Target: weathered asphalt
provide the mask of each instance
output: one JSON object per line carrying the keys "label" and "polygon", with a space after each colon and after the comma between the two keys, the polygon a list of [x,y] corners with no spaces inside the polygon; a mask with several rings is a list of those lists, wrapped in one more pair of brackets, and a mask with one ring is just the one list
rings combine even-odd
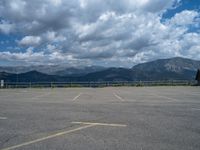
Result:
{"label": "weathered asphalt", "polygon": [[23,150],[98,150],[200,150],[200,87],[194,87],[111,87],[109,88],[77,88],[33,89],[0,89],[0,150],[12,149]]}

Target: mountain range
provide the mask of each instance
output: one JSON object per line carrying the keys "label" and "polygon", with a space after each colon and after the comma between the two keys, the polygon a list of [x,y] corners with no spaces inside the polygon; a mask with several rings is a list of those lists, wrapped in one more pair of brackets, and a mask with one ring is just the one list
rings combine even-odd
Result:
{"label": "mountain range", "polygon": [[86,74],[103,70],[105,69],[105,67],[99,66],[86,66],[71,67],[67,67],[63,65],[40,65],[36,66],[0,66],[0,72],[5,72],[15,74],[19,74],[28,72],[35,71],[50,75],[68,76],[72,75],[75,76],[85,75]]}
{"label": "mountain range", "polygon": [[136,65],[131,68],[116,68],[118,67],[107,68],[98,66],[82,67],[74,67],[54,66],[50,66],[18,67],[0,67],[0,79],[9,82],[54,82],[89,81],[146,81],[169,80],[194,80],[196,75],[197,69],[200,69],[200,61],[183,58],[179,57],[167,59],[161,59],[149,62]]}

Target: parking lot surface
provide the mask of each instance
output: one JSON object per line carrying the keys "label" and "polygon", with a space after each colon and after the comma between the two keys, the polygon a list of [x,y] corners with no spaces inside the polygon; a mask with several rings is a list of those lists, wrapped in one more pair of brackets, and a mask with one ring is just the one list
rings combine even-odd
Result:
{"label": "parking lot surface", "polygon": [[0,150],[67,150],[200,150],[200,87],[118,87],[96,88],[64,88],[42,89],[0,89]]}

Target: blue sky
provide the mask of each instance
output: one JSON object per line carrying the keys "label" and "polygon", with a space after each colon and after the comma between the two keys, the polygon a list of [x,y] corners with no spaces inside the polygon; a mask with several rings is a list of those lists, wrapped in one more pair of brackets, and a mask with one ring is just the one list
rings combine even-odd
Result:
{"label": "blue sky", "polygon": [[174,8],[176,9],[171,9],[169,10],[165,13],[164,13],[163,17],[165,18],[169,18],[173,17],[176,13],[180,13],[181,11],[188,10],[194,10],[199,11],[200,7],[200,1],[198,0],[182,0],[178,6],[179,7]]}
{"label": "blue sky", "polygon": [[124,67],[131,67],[136,64],[162,58],[179,57],[183,57],[200,60],[200,1],[196,0],[128,0],[34,0],[0,0],[0,65],[41,65],[58,64],[70,66],[83,66],[94,65]]}

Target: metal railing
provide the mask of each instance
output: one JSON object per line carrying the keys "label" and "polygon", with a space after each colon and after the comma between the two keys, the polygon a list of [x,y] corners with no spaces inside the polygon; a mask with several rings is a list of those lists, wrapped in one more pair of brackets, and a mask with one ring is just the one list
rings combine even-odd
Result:
{"label": "metal railing", "polygon": [[76,87],[107,87],[126,86],[190,86],[195,85],[198,83],[194,80],[169,80],[165,81],[111,81],[93,82],[4,82],[4,85],[0,88],[55,88],[60,87],[58,88]]}

